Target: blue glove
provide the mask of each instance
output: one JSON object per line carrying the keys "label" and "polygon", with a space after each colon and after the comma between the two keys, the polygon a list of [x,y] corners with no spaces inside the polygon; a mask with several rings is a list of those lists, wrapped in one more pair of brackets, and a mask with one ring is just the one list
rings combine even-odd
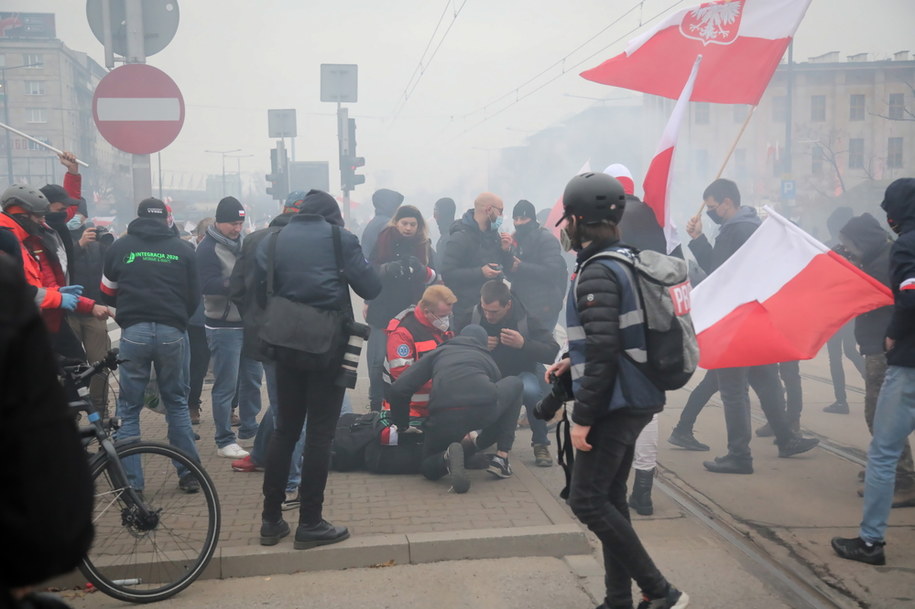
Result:
{"label": "blue glove", "polygon": [[84,288],[80,285],[70,285],[59,288],[59,292],[62,294],[66,294],[70,295],[81,296]]}
{"label": "blue glove", "polygon": [[[80,297],[74,294],[68,293],[62,291],[67,288],[61,288],[61,301],[60,308],[69,311],[75,311]],[[80,288],[81,290],[81,286],[75,286]]]}

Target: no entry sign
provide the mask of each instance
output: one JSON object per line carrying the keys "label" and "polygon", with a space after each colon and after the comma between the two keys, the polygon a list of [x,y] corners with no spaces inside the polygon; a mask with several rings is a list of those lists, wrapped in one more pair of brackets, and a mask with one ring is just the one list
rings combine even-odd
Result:
{"label": "no entry sign", "polygon": [[161,70],[145,64],[127,64],[113,70],[98,83],[93,99],[93,117],[100,134],[113,146],[125,152],[136,154],[148,154],[160,151],[174,141],[183,126],[185,111],[183,98],[175,82]]}

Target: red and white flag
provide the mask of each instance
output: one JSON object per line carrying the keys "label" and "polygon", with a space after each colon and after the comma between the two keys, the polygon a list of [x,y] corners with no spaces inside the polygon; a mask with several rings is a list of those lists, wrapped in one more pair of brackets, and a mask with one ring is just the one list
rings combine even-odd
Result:
{"label": "red and white flag", "polygon": [[700,351],[700,366],[707,369],[758,365],[812,358],[837,330],[855,316],[893,303],[891,290],[766,206],[768,217],[739,250],[692,291],[692,320],[697,334]]}
{"label": "red and white flag", "polygon": [[[556,226],[557,222],[561,219],[564,214],[562,195],[560,196],[548,215],[546,222],[546,226],[555,237],[559,238],[560,234],[560,227]],[[576,175],[586,173],[591,171],[589,158]]]}
{"label": "red and white flag", "polygon": [[630,41],[625,51],[594,68],[581,73],[584,78],[600,83],[676,99],[682,90],[697,56],[703,54],[703,72],[696,82],[691,101],[757,105],[808,7],[810,0],[716,0],[675,13],[646,33]]}
{"label": "red and white flag", "polygon": [[668,255],[681,243],[676,228],[671,219],[669,200],[674,155],[680,126],[686,113],[702,59],[701,55],[696,58],[691,72],[664,130],[656,152],[650,164],[643,183],[644,201],[653,211],[658,222],[663,229],[666,241]]}

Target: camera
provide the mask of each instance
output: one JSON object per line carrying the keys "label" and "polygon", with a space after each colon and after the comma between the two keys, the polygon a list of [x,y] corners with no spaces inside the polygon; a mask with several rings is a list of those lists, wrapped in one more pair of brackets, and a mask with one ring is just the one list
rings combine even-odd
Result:
{"label": "camera", "polygon": [[337,386],[353,389],[356,385],[357,379],[357,369],[362,350],[365,342],[369,337],[371,330],[370,326],[348,319],[345,329],[348,334],[348,340],[344,350],[342,365],[340,370],[335,380]]}
{"label": "camera", "polygon": [[558,378],[552,372],[549,377],[551,388],[550,392],[539,401],[535,406],[533,410],[533,416],[540,420],[548,421],[552,419],[565,402],[573,399],[571,372],[567,372]]}
{"label": "camera", "polygon": [[103,226],[94,226],[95,230],[96,240],[106,245],[110,245],[114,240],[114,236],[107,227]]}

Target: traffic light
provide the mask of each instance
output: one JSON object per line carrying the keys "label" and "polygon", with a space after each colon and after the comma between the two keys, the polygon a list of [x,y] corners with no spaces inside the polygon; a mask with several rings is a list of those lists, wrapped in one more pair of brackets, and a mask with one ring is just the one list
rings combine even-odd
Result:
{"label": "traffic light", "polygon": [[364,157],[356,156],[356,130],[355,119],[349,118],[346,122],[346,130],[343,141],[345,148],[343,153],[340,158],[341,184],[342,189],[346,191],[352,191],[356,186],[365,182],[365,176],[360,174],[355,173],[357,169],[365,165],[365,161]]}
{"label": "traffic light", "polygon": [[273,199],[284,201],[288,194],[288,177],[286,153],[285,148],[282,142],[278,142],[276,148],[270,150],[271,162],[271,173],[265,176],[268,183],[266,191]]}

